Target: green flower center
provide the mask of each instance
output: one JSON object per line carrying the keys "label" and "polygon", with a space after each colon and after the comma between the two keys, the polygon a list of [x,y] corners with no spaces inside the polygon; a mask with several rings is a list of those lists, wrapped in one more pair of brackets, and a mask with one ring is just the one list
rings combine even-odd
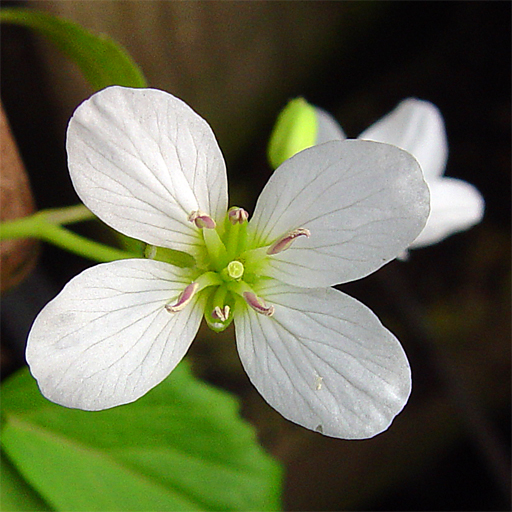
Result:
{"label": "green flower center", "polygon": [[262,315],[271,316],[274,312],[274,307],[265,303],[257,294],[258,283],[265,278],[265,262],[273,255],[287,249],[298,236],[304,235],[310,237],[307,229],[300,228],[263,247],[255,247],[251,243],[247,229],[249,215],[241,208],[233,207],[227,213],[222,223],[218,226],[213,219],[203,212],[192,212],[189,217],[189,221],[194,223],[201,233],[204,243],[204,249],[197,259],[186,253],[170,249],[148,246],[146,257],[189,269],[190,273],[190,282],[178,297],[172,298],[165,308],[171,313],[177,313],[187,306],[197,294],[201,294],[201,299],[205,305],[204,317],[210,328],[217,332],[223,331],[230,325],[237,308],[249,306]]}
{"label": "green flower center", "polygon": [[264,251],[258,256],[254,254],[255,250],[249,250],[249,242],[247,230],[248,216],[244,209],[234,207],[228,211],[222,224],[218,225],[207,215],[200,212],[193,212],[189,217],[189,221],[194,222],[199,230],[204,241],[204,252],[197,260],[189,254],[171,249],[149,246],[146,251],[146,257],[189,269],[191,282],[178,297],[172,298],[165,308],[172,313],[180,312],[198,293],[203,296],[205,307],[205,319],[210,328],[217,332],[224,331],[232,321],[239,300],[245,301],[243,293],[254,293],[252,286],[258,281],[263,259],[267,256]]}

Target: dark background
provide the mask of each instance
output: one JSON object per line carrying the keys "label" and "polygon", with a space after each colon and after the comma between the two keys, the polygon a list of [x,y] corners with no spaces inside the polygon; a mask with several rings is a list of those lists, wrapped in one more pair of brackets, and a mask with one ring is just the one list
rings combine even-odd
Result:
{"label": "dark background", "polygon": [[[298,95],[336,115],[349,137],[354,137],[409,95],[429,100],[437,105],[445,118],[450,153],[446,174],[475,184],[487,201],[484,222],[435,246],[413,251],[408,262],[393,262],[374,275],[339,288],[366,303],[401,340],[412,362],[414,390],[410,402],[387,432],[370,441],[352,442],[328,439],[286,422],[261,400],[241,370],[230,331],[219,337],[203,329],[190,356],[199,375],[242,396],[245,416],[256,425],[262,441],[288,468],[285,501],[287,510],[510,510],[510,182],[511,2],[239,2],[144,2],[146,10],[157,9],[173,28],[160,37],[178,38],[168,48],[166,39],[152,52],[141,50],[136,30],[116,33],[127,14],[117,6],[95,18],[89,11],[96,2],[32,2],[22,4],[65,15],[92,30],[107,32],[125,45],[145,72],[151,86],[162,88],[183,98],[212,124],[227,158],[232,202],[251,208],[270,173],[264,152],[274,120],[287,100]],[[41,208],[69,205],[78,202],[66,172],[64,145],[65,123],[78,103],[92,92],[47,43],[23,29],[4,25],[1,36],[1,97],[28,172],[37,205]],[[2,296],[2,377],[24,364],[23,349],[30,324],[41,307],[90,262],[44,245],[36,269],[24,283]],[[93,223],[79,227],[79,232],[105,239],[110,233]]]}

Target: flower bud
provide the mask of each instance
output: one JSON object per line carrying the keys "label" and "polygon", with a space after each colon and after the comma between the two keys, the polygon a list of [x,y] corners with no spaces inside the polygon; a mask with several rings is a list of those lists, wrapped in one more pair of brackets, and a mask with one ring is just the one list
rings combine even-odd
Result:
{"label": "flower bud", "polygon": [[297,153],[316,144],[318,124],[315,108],[302,98],[297,98],[290,101],[279,115],[271,135],[268,147],[268,159],[273,169],[275,169],[285,161]]}

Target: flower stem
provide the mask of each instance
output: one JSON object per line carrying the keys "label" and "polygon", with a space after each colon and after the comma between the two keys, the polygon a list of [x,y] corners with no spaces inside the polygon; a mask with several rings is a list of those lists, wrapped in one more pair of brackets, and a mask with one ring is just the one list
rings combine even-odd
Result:
{"label": "flower stem", "polygon": [[83,205],[81,204],[68,207],[42,210],[34,215],[40,215],[44,217],[46,221],[52,224],[64,225],[93,219],[97,218],[92,212]]}
{"label": "flower stem", "polygon": [[48,224],[44,230],[42,239],[53,244],[86,258],[101,262],[107,262],[121,259],[138,258],[140,256],[96,242],[75,233],[63,227],[54,225]]}
{"label": "flower stem", "polygon": [[72,223],[95,218],[93,214],[82,205],[58,209],[43,210],[31,216],[5,222],[0,224],[0,239],[37,238],[89,259],[100,262],[106,262],[121,259],[136,258],[137,255],[96,242],[63,228],[60,224]]}

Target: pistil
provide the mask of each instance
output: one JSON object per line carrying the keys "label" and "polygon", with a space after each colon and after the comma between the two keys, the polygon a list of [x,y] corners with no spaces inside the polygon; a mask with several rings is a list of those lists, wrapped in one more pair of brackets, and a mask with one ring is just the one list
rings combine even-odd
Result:
{"label": "pistil", "polygon": [[240,280],[242,277],[244,273],[244,266],[240,261],[234,260],[229,263],[225,270],[226,270],[226,274],[228,278],[236,280]]}

